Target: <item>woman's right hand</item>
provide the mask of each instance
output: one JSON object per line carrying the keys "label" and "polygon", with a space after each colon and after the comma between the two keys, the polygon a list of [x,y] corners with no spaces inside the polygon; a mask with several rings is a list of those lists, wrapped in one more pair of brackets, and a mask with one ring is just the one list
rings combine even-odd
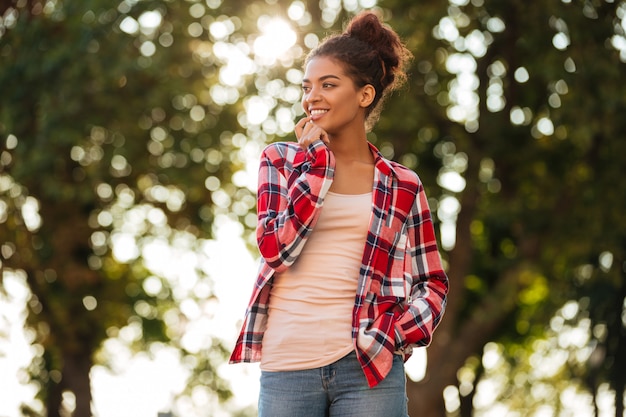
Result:
{"label": "woman's right hand", "polygon": [[295,126],[295,132],[297,140],[302,149],[306,149],[312,143],[317,140],[321,140],[323,142],[328,145],[330,141],[329,140],[328,135],[325,130],[320,127],[313,122],[310,117],[305,117],[299,121]]}

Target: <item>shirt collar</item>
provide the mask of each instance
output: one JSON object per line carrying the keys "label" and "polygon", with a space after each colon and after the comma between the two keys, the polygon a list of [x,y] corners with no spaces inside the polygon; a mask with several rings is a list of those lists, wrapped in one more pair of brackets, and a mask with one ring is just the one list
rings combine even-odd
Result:
{"label": "shirt collar", "polygon": [[375,159],[375,165],[378,170],[382,173],[387,176],[392,175],[397,176],[396,170],[389,160],[385,158],[377,148],[369,142],[368,143],[371,151]]}
{"label": "shirt collar", "polygon": [[[381,152],[370,142],[367,143],[373,156],[375,160],[375,167],[379,170],[386,176],[393,175],[397,177],[397,173],[395,168],[391,162],[383,156]],[[294,167],[298,167],[307,161],[306,154],[305,150],[298,149],[293,163]]]}

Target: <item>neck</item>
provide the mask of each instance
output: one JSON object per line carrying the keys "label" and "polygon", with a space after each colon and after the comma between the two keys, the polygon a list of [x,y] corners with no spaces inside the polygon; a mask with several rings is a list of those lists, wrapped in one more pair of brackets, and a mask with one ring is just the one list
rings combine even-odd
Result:
{"label": "neck", "polygon": [[373,158],[366,138],[365,136],[358,138],[354,138],[350,140],[337,140],[333,141],[333,138],[330,138],[329,147],[337,159],[346,159],[358,161],[370,162]]}
{"label": "neck", "polygon": [[342,134],[329,135],[329,148],[334,153],[336,158],[366,161],[370,161],[372,158],[371,152],[367,140],[366,132],[364,127],[361,129],[352,129],[342,132]]}

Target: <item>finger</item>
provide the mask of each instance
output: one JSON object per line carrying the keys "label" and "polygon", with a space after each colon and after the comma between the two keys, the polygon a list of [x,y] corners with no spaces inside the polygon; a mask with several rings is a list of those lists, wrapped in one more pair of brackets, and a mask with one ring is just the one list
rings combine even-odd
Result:
{"label": "finger", "polygon": [[325,138],[327,138],[327,134],[325,130],[319,126],[314,124],[315,123],[311,123],[311,129],[307,130],[307,134],[316,139],[320,139],[320,140],[324,141]]}
{"label": "finger", "polygon": [[296,123],[295,128],[295,130],[298,131],[302,132],[307,124],[310,122],[310,117],[306,117],[301,119]]}
{"label": "finger", "polygon": [[305,133],[305,129],[307,124],[307,122],[305,119],[301,119],[295,126],[294,131],[296,138],[296,140],[300,143]]}

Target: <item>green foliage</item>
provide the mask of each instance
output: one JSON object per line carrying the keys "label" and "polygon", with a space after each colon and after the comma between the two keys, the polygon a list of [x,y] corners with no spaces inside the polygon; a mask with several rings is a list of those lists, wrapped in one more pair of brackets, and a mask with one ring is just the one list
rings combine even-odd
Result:
{"label": "green foliage", "polygon": [[[5,12],[0,40],[0,136],[2,157],[0,167],[0,241],[2,245],[2,266],[5,271],[24,271],[31,293],[29,323],[37,332],[35,343],[43,348],[44,355],[31,367],[31,374],[39,384],[49,415],[55,415],[62,389],[74,390],[79,380],[67,358],[82,357],[89,364],[103,341],[127,325],[139,323],[141,331],[133,343],[141,350],[150,342],[170,340],[163,319],[164,312],[176,308],[176,300],[165,277],[155,278],[141,255],[143,248],[157,237],[174,243],[181,232],[196,239],[210,238],[216,210],[212,193],[225,189],[234,202],[243,201],[249,211],[251,191],[231,184],[231,176],[244,166],[231,139],[237,128],[238,107],[216,104],[206,90],[216,82],[216,63],[201,57],[197,39],[189,34],[188,26],[196,22],[186,2],[122,2],[116,7],[106,0],[53,2],[21,2]],[[131,239],[123,254],[113,251],[113,243],[121,236]],[[77,399],[77,415],[89,415],[89,397]],[[162,289],[156,293],[146,290],[145,279],[160,279]],[[202,365],[209,369],[224,358],[223,350],[219,358],[213,357]],[[147,16],[158,20],[141,26],[136,23]],[[217,185],[209,190],[204,184],[210,176]],[[77,372],[88,377],[89,365]],[[221,387],[219,397],[226,398],[227,388]],[[125,18],[131,28],[123,32]]]}
{"label": "green foliage", "polygon": [[[446,254],[452,283],[449,307],[438,337],[447,340],[463,339],[464,347],[436,346],[428,352],[432,373],[443,374],[440,389],[456,382],[456,365],[483,356],[483,346],[492,341],[533,351],[535,341],[551,331],[548,323],[563,305],[574,300],[582,311],[578,321],[593,316],[592,326],[613,331],[589,331],[590,345],[611,346],[612,355],[624,350],[623,326],[608,311],[623,311],[623,270],[626,223],[618,214],[626,205],[626,190],[620,176],[626,126],[619,114],[626,110],[624,75],[624,2],[558,2],[547,4],[490,1],[413,4],[394,0],[380,3],[389,9],[390,24],[402,31],[416,52],[409,94],[391,103],[376,133],[390,139],[400,162],[409,154],[417,171],[433,189],[428,190],[441,221],[446,222],[445,197],[458,199],[461,211],[447,216],[456,225],[456,245]],[[584,366],[584,347],[576,345],[580,358],[567,362],[552,382],[572,373],[594,375],[593,395],[602,378],[617,391],[619,403],[624,386],[620,378],[601,377]],[[457,172],[465,181],[461,191],[447,187],[442,179],[445,172]],[[531,392],[503,394],[503,401],[518,410]],[[500,353],[523,369],[529,360],[506,349]],[[555,394],[539,402],[559,409],[559,399]],[[430,396],[423,388],[416,388],[415,402]],[[608,371],[613,359],[608,358],[598,366]],[[423,415],[438,415],[436,410],[415,410]],[[494,305],[493,294],[501,295]],[[514,405],[515,394],[522,402]],[[437,180],[442,189],[432,187]],[[465,81],[465,92],[458,88]],[[516,386],[513,377],[507,383]],[[515,374],[515,369],[503,373]]]}

